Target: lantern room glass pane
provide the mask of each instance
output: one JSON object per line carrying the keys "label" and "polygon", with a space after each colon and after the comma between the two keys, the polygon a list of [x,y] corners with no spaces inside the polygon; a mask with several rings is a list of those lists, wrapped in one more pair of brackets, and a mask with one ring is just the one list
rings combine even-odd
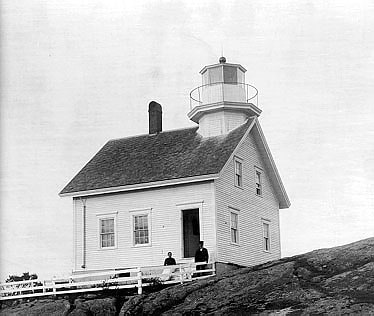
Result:
{"label": "lantern room glass pane", "polygon": [[221,82],[223,81],[222,76],[222,67],[219,67],[215,68],[211,68],[206,71],[209,73],[209,82],[210,84],[214,83]]}
{"label": "lantern room glass pane", "polygon": [[224,83],[232,83],[230,84],[236,83],[238,82],[237,73],[237,68],[235,67],[225,66],[223,67]]}
{"label": "lantern room glass pane", "polygon": [[210,83],[209,82],[208,71],[207,71],[203,73],[202,78],[202,85],[206,85]]}
{"label": "lantern room glass pane", "polygon": [[237,82],[240,83],[245,83],[245,75],[243,71],[239,69],[237,69]]}

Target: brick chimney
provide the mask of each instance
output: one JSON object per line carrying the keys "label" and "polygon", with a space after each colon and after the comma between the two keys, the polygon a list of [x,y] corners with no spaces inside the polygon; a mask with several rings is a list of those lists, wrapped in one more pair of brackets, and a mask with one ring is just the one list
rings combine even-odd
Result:
{"label": "brick chimney", "polygon": [[152,100],[149,104],[149,110],[148,108],[149,116],[149,134],[156,134],[161,132],[162,130],[162,108],[160,104]]}

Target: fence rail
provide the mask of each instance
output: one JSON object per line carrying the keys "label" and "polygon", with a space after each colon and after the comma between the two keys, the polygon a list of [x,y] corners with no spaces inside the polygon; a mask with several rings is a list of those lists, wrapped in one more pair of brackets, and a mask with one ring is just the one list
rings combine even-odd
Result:
{"label": "fence rail", "polygon": [[54,296],[63,294],[99,291],[106,289],[111,290],[129,288],[137,288],[138,294],[142,294],[143,288],[151,285],[158,281],[164,284],[182,283],[205,278],[215,275],[215,262],[208,263],[188,263],[171,266],[165,266],[143,267],[128,269],[116,270],[112,270],[104,272],[88,273],[73,275],[68,278],[62,279],[54,278],[50,280],[44,280],[36,279],[24,281],[12,282],[8,282],[0,284],[0,301],[5,300],[25,298],[29,297]]}

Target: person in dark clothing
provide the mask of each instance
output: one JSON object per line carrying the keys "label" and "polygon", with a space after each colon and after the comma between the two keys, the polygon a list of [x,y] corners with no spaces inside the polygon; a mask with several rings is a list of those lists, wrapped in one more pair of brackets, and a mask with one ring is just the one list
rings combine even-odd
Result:
{"label": "person in dark clothing", "polygon": [[172,252],[168,252],[168,258],[166,258],[164,262],[164,266],[171,265],[176,265],[176,262],[174,258],[172,258]]}
{"label": "person in dark clothing", "polygon": [[[204,242],[200,240],[199,244],[199,248],[196,250],[195,255],[195,261],[196,263],[201,262],[206,262],[207,264],[209,257],[208,251],[207,249],[203,247]],[[199,265],[195,267],[198,270],[204,270],[206,266],[207,265]]]}

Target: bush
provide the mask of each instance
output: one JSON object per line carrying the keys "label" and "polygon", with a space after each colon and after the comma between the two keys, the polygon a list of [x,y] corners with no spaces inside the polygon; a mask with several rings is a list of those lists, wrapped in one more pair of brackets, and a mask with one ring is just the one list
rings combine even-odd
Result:
{"label": "bush", "polygon": [[38,278],[37,274],[30,274],[29,272],[25,272],[21,275],[23,276],[11,275],[7,278],[5,282],[7,283],[10,282],[16,282],[20,281],[33,280]]}
{"label": "bush", "polygon": [[144,283],[148,284],[148,286],[143,288],[148,292],[153,292],[161,290],[163,288],[163,284],[162,280],[158,277],[152,277],[150,278],[144,278],[143,281],[143,285]]}

